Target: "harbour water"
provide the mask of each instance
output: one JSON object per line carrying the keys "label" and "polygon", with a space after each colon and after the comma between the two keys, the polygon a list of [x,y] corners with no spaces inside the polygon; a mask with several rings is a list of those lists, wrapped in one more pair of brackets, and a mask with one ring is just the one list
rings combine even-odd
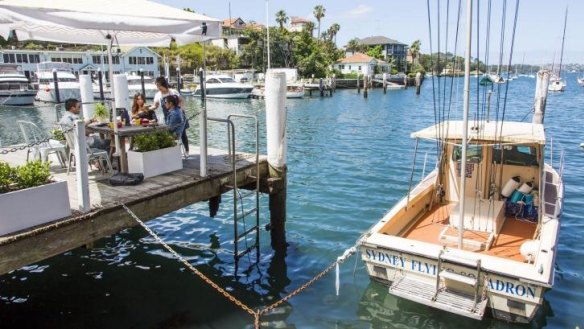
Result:
{"label": "harbour water", "polygon": [[[340,90],[331,98],[309,98],[287,101],[288,162],[287,240],[289,245],[284,261],[273,258],[268,231],[262,230],[260,263],[255,265],[255,255],[241,259],[238,272],[234,274],[232,208],[231,192],[224,195],[219,213],[215,218],[209,218],[207,204],[196,204],[149,222],[148,226],[200,270],[247,305],[258,308],[271,304],[298,288],[332,263],[407,192],[415,143],[408,135],[434,122],[432,83],[427,79],[418,97],[413,88],[384,93],[379,88],[370,92],[366,100],[354,90]],[[91,249],[80,248],[7,274],[0,276],[0,328],[253,328],[253,318],[206,284],[178,262],[141,228],[136,227],[96,242]],[[578,146],[584,141],[583,123],[584,89],[576,84],[576,74],[567,75],[568,86],[565,93],[549,94],[545,121],[548,137],[553,137],[553,153],[558,156],[562,149],[565,155],[565,198],[556,266],[556,284],[546,295],[545,307],[530,325],[510,324],[488,318],[478,322],[399,299],[388,294],[385,286],[370,281],[361,261],[353,257],[341,266],[340,296],[335,295],[335,274],[330,273],[262,319],[264,325],[275,328],[572,328],[584,326],[582,300],[584,296],[584,226],[580,218],[584,208],[580,202],[584,196],[584,150]],[[37,106],[30,108],[0,108],[0,137],[5,145],[20,142],[15,120],[31,120],[48,128],[56,116],[52,107]],[[507,92],[506,118],[531,120],[535,80],[524,77],[512,82],[493,96],[493,100]],[[265,153],[265,113],[263,100],[208,100],[209,116],[223,118],[232,113],[257,115],[261,123],[261,151]],[[253,131],[246,122],[236,125],[238,149],[251,151]],[[209,146],[226,149],[226,134],[223,126],[210,122]],[[427,169],[431,169],[435,153],[434,143],[423,144],[415,163],[421,168],[427,152]],[[266,196],[261,199],[261,226],[270,222]],[[198,145],[198,118],[191,121],[190,140]],[[191,116],[200,110],[199,100],[189,98],[187,111]],[[451,111],[455,117],[462,106],[454,106]],[[422,178],[419,169],[413,179]]]}

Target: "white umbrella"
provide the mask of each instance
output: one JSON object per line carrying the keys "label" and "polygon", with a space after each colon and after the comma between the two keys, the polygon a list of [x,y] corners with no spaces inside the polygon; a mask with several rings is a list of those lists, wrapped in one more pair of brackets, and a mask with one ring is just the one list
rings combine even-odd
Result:
{"label": "white umbrella", "polygon": [[[221,20],[144,0],[1,0],[0,5],[0,33],[5,39],[14,30],[19,40],[37,40],[54,42],[108,45],[109,81],[113,83],[111,48],[112,44],[127,45],[168,46],[173,39],[178,45],[207,40],[218,37],[221,33]],[[201,145],[201,166],[206,168],[206,147]],[[206,136],[206,131],[201,131],[201,136]],[[119,141],[116,136],[116,146],[119,147]],[[207,116],[203,112],[202,119]]]}

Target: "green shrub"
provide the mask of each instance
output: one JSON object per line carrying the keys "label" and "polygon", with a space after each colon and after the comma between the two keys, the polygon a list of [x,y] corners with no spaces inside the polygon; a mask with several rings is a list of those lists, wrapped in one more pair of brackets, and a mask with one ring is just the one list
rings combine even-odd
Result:
{"label": "green shrub", "polygon": [[27,162],[25,165],[16,167],[15,171],[14,180],[19,190],[38,186],[46,184],[50,181],[51,174],[49,168],[49,162],[44,162],[40,161]]}
{"label": "green shrub", "polygon": [[109,109],[102,103],[97,103],[95,106],[94,118],[95,118],[99,121],[106,121],[109,117]]}
{"label": "green shrub", "polygon": [[65,137],[63,131],[60,129],[57,128],[50,130],[50,134],[51,134],[53,139],[60,141],[65,141]]}
{"label": "green shrub", "polygon": [[5,162],[0,162],[0,193],[4,193],[12,191],[34,187],[46,184],[50,182],[51,174],[49,170],[49,162],[34,161],[32,162],[27,162],[25,165],[14,168]]}
{"label": "green shrub", "polygon": [[134,142],[135,150],[139,152],[146,152],[175,146],[176,142],[174,136],[170,132],[166,131],[157,131],[157,132],[150,134],[139,135],[134,137]]}
{"label": "green shrub", "polygon": [[0,193],[5,193],[9,191],[12,184],[13,184],[14,178],[14,169],[9,166],[8,163],[4,162],[0,162]]}

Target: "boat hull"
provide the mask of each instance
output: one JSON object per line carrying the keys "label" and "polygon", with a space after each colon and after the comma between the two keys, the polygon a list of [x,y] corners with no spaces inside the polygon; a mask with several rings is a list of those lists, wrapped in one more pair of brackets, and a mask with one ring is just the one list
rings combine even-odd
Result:
{"label": "boat hull", "polygon": [[0,104],[5,105],[17,106],[28,105],[33,105],[34,101],[37,91],[35,90],[28,91],[18,91],[6,93],[0,93]]}
{"label": "boat hull", "polygon": [[[59,91],[60,101],[63,102],[68,99],[72,98],[80,100],[81,99],[80,88],[67,88],[59,86]],[[36,95],[36,99],[43,102],[57,103],[57,99],[55,89],[50,89],[40,88]]]}
{"label": "boat hull", "polygon": [[[231,99],[244,99],[249,98],[252,92],[252,87],[248,88],[210,88],[206,90],[206,98]],[[201,93],[200,89],[196,89],[192,96],[200,97]]]}

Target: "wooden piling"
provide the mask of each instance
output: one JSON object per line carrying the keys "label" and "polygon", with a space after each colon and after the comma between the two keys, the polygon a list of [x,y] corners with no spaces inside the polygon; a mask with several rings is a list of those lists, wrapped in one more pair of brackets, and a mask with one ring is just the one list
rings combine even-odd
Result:
{"label": "wooden piling", "polygon": [[416,91],[416,95],[420,95],[421,83],[421,73],[417,71],[415,79]]}
{"label": "wooden piling", "polygon": [[359,95],[360,93],[360,82],[359,80],[360,76],[361,75],[357,74],[357,81],[356,79],[357,85],[357,91]]}
{"label": "wooden piling", "polygon": [[406,90],[408,87],[408,80],[407,73],[404,78],[404,86]]}
{"label": "wooden piling", "polygon": [[324,89],[323,80],[321,77],[319,80],[319,85],[320,97],[324,97]]}
{"label": "wooden piling", "polygon": [[363,79],[364,85],[364,98],[368,98],[368,76],[366,75],[365,74]]}
{"label": "wooden piling", "polygon": [[383,73],[383,93],[386,94],[387,90],[387,73]]}

